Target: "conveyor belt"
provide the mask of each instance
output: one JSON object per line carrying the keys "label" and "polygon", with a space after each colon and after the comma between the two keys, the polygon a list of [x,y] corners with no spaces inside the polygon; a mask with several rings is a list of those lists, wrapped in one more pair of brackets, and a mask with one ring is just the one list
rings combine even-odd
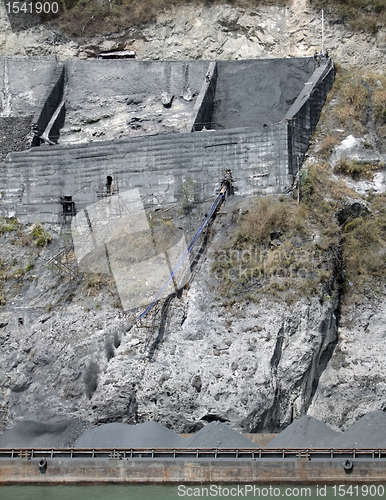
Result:
{"label": "conveyor belt", "polygon": [[231,192],[232,175],[230,170],[227,170],[221,183],[221,189],[204,221],[194,236],[187,248],[184,252],[167,280],[157,294],[154,299],[137,318],[137,321],[141,319],[151,310],[154,305],[162,296],[162,295],[169,284],[173,279],[186,258],[187,258],[192,251],[200,236],[206,227],[208,227],[214,219],[217,212],[225,199],[226,195]]}

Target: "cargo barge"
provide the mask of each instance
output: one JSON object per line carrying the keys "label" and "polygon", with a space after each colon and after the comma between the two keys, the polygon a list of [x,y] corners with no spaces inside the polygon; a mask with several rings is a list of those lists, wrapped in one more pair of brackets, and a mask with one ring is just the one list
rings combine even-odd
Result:
{"label": "cargo barge", "polygon": [[0,485],[13,484],[161,484],[308,484],[375,484],[386,483],[386,449],[233,449],[229,448],[209,449],[146,449],[0,449]]}

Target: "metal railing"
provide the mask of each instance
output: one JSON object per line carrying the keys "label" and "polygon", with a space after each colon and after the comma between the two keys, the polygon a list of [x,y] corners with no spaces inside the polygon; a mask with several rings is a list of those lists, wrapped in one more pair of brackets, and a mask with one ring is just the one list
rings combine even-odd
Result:
{"label": "metal railing", "polygon": [[301,459],[310,460],[342,458],[373,459],[386,459],[386,448],[375,449],[353,448],[345,449],[323,448],[292,448],[274,449],[264,448],[260,449],[232,448],[137,448],[128,449],[120,448],[111,449],[101,448],[90,449],[70,448],[28,448],[22,449],[11,448],[7,449],[0,449],[0,459],[23,459],[42,458],[91,459],[206,459],[227,459],[234,460],[243,459],[256,460]]}

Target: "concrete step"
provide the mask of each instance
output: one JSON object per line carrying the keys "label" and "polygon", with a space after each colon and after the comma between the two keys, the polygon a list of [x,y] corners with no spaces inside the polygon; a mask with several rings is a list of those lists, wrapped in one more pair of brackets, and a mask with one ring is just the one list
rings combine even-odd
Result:
{"label": "concrete step", "polygon": [[182,148],[178,148],[178,145],[168,149],[155,151],[143,151],[130,154],[98,157],[81,159],[70,155],[66,156],[62,154],[61,158],[48,156],[44,158],[38,158],[27,155],[23,158],[19,158],[14,161],[7,163],[6,167],[11,170],[22,169],[28,166],[32,175],[35,168],[41,176],[45,172],[53,174],[59,166],[64,169],[81,162],[84,168],[98,164],[109,163],[109,169],[114,165],[116,169],[119,165],[124,166],[126,170],[131,165],[134,169],[140,165],[144,168],[152,166],[156,169],[169,167],[186,162],[193,162],[199,158],[205,161],[210,161],[210,158],[218,158],[223,157],[225,160],[231,152],[233,158],[244,156],[248,150],[247,144],[241,144],[238,148],[234,148],[227,150],[209,150],[204,147],[196,147],[188,149]]}
{"label": "concrete step", "polygon": [[[169,150],[171,145],[187,148],[191,145],[197,146],[201,144],[205,147],[215,147],[213,144],[227,142],[238,142],[240,138],[240,132],[238,128],[230,131],[197,132],[188,134],[176,134],[138,137],[119,140],[114,142],[110,141],[78,145],[68,145],[46,146],[37,147],[27,152],[15,152],[8,156],[7,161],[8,162],[23,158],[27,155],[31,158],[46,157],[60,157],[64,154],[74,156],[78,155],[82,157],[117,155],[117,153],[124,154],[142,151],[151,152],[149,151]],[[251,139],[261,134],[261,130],[252,128],[243,130],[243,136],[245,140]]]}

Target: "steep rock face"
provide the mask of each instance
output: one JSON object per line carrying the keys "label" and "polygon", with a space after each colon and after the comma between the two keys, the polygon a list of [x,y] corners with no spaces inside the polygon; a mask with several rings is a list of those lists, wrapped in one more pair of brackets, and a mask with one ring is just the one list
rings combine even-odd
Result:
{"label": "steep rock face", "polygon": [[[161,14],[156,23],[141,30],[142,38],[133,36],[132,47],[138,51],[139,57],[153,59],[176,58],[239,59],[269,57],[308,56],[316,49],[320,50],[321,42],[321,20],[320,13],[315,12],[307,1],[295,0],[289,7],[275,6],[262,6],[253,10],[233,8],[229,6],[203,7],[183,7]],[[386,47],[385,32],[381,31],[375,36],[353,33],[345,26],[327,22],[325,24],[325,46],[334,58],[344,65],[379,68],[377,57],[383,57]]]}
{"label": "steep rock face", "polygon": [[329,364],[321,377],[315,397],[309,410],[309,414],[314,416],[334,427],[346,429],[369,411],[378,410],[385,410],[385,382],[384,375],[386,367],[386,343],[385,339],[386,331],[386,299],[384,296],[377,299],[365,300],[355,303],[342,305],[342,317],[339,330],[339,339]]}
{"label": "steep rock face", "polygon": [[[316,48],[320,51],[321,39],[321,18],[305,0],[294,0],[291,6],[262,6],[253,10],[249,9],[234,8],[227,5],[207,7],[201,6],[179,6],[161,13],[155,22],[139,28],[130,28],[106,37],[98,36],[87,38],[71,39],[42,26],[36,26],[25,30],[13,32],[5,11],[4,5],[0,3],[0,54],[11,55],[40,55],[57,54],[60,59],[95,56],[100,52],[119,49],[135,49],[138,59],[160,59],[164,60],[183,59],[238,59],[268,57],[310,56]],[[374,35],[352,32],[347,26],[326,21],[325,26],[325,46],[336,60],[345,65],[373,69],[382,69],[386,48],[386,30],[380,30]]]}
{"label": "steep rock face", "polygon": [[106,341],[110,336],[112,327],[119,328],[122,324],[122,318],[120,313],[97,312],[94,314],[75,307],[69,307],[64,310],[50,314],[39,308],[32,310],[23,309],[23,324],[19,322],[20,311],[2,313],[0,334],[2,354],[1,373],[1,400],[5,410],[6,426],[29,415],[40,422],[80,414],[87,420],[97,422],[110,421],[110,415],[122,421],[131,421],[135,412],[135,399],[131,386],[117,387],[113,397],[106,393],[103,401],[94,400],[92,406],[88,397],[98,383],[98,375],[106,363]]}
{"label": "steep rock face", "polygon": [[225,308],[217,302],[215,292],[210,289],[202,273],[189,291],[185,291],[182,297],[171,300],[163,321],[155,314],[154,330],[151,316],[131,328],[127,326],[132,320],[122,313],[109,310],[89,311],[76,303],[48,313],[43,308],[23,309],[23,324],[19,322],[20,309],[1,313],[0,335],[2,352],[1,375],[1,390],[6,429],[22,418],[43,421],[71,418],[79,418],[93,423],[112,422],[136,423],[153,419],[179,432],[194,432],[202,426],[202,421],[221,420],[242,431],[277,430],[306,411],[310,403],[325,360],[336,340],[336,326],[337,302],[333,300],[321,304],[318,298],[304,299],[291,306],[266,299],[257,304],[242,302]]}

